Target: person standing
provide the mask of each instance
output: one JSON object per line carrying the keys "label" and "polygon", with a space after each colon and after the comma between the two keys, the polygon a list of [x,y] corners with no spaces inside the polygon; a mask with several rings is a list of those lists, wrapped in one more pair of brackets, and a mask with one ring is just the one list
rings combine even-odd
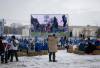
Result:
{"label": "person standing", "polygon": [[67,50],[67,52],[69,47],[68,42],[68,38],[67,40],[66,36],[64,36],[64,46]]}
{"label": "person standing", "polygon": [[64,28],[65,26],[66,28],[67,18],[64,14],[62,17],[63,25]]}
{"label": "person standing", "polygon": [[4,53],[4,57],[5,63],[8,63],[8,51],[10,47],[10,45],[9,45],[7,40],[4,39],[2,42],[4,46],[5,50]]}
{"label": "person standing", "polygon": [[53,62],[51,61],[56,62],[55,57],[56,54],[55,54],[57,51],[57,46],[58,40],[56,36],[55,35],[54,33],[53,35],[49,35],[48,38],[48,42],[49,54],[49,61],[51,62]]}
{"label": "person standing", "polygon": [[53,27],[53,32],[57,32],[58,30],[58,20],[55,16],[53,19],[52,29]]}
{"label": "person standing", "polygon": [[18,57],[17,53],[18,49],[18,44],[19,44],[18,40],[16,40],[15,36],[12,36],[12,38],[10,50],[10,62],[13,62],[13,58],[15,55],[16,61],[18,61]]}
{"label": "person standing", "polygon": [[61,48],[65,47],[64,46],[64,38],[62,37],[60,38]]}
{"label": "person standing", "polygon": [[2,39],[4,38],[0,37],[0,53],[1,59],[1,63],[4,63],[4,56],[5,48],[2,42]]}

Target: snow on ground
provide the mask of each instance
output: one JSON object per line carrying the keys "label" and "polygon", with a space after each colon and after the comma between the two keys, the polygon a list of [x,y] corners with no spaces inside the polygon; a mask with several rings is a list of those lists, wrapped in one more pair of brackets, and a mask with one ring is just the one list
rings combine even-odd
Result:
{"label": "snow on ground", "polygon": [[66,50],[61,50],[57,52],[56,59],[59,61],[57,62],[49,62],[48,59],[48,55],[40,56],[27,57],[23,56],[25,57],[19,57],[19,60],[21,61],[17,62],[10,62],[7,64],[0,64],[0,68],[100,68],[100,55],[79,55],[71,53],[66,53]]}

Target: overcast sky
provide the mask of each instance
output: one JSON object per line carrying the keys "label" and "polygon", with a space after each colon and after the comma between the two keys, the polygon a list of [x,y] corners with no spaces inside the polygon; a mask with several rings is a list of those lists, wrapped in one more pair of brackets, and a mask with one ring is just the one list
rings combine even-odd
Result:
{"label": "overcast sky", "polygon": [[100,27],[100,0],[0,0],[0,19],[4,18],[5,20],[6,18],[7,25],[12,24],[10,23],[15,23],[30,24],[30,15],[33,14],[46,14],[44,13],[50,14],[48,13],[53,14],[69,14],[69,25],[95,25],[93,26],[99,25]]}

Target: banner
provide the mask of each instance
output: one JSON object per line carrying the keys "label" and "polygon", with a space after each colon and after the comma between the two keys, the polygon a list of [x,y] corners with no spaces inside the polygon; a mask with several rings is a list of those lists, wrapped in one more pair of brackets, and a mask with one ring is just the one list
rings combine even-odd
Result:
{"label": "banner", "polygon": [[68,27],[68,15],[66,14],[32,14],[31,17],[31,36],[39,35],[37,36],[41,35],[42,35],[42,36],[46,34],[47,35],[50,33],[54,33],[60,35],[60,34],[63,35],[65,34],[66,36],[66,32],[67,34],[69,30]]}

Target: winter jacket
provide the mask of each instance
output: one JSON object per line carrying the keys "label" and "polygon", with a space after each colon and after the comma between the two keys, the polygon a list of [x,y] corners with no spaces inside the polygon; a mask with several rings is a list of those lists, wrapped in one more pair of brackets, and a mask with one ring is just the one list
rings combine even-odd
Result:
{"label": "winter jacket", "polygon": [[0,40],[0,54],[4,52],[5,50],[5,48],[2,42],[2,40]]}
{"label": "winter jacket", "polygon": [[11,45],[9,49],[10,50],[18,50],[19,43],[18,40],[13,40],[15,41],[11,41]]}
{"label": "winter jacket", "polygon": [[48,40],[48,44],[49,52],[57,52],[57,47],[58,39],[54,37],[49,37]]}

